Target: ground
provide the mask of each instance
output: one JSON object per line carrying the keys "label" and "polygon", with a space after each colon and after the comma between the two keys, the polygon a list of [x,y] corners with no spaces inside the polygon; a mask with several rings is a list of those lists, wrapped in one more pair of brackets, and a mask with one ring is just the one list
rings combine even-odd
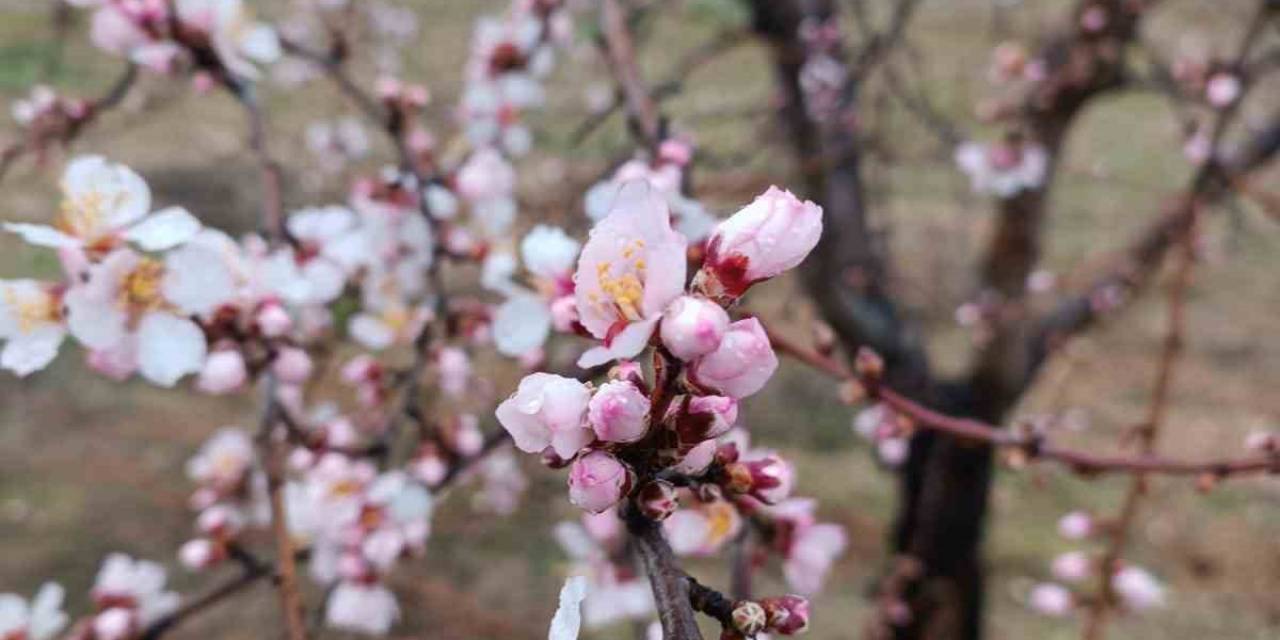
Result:
{"label": "ground", "polygon": [[[183,461],[220,425],[252,423],[253,403],[109,382],[86,372],[75,349],[67,348],[50,370],[25,380],[0,376],[0,589],[28,593],[48,577],[67,584],[71,611],[80,611],[99,559],[113,549],[164,561],[183,592],[197,591],[210,579],[177,569],[172,552],[191,534]],[[1248,430],[1280,423],[1278,323],[1280,228],[1246,204],[1213,212],[1191,294],[1190,335],[1160,447],[1170,455],[1207,456],[1237,453]],[[1112,638],[1259,640],[1280,635],[1280,483],[1258,479],[1237,481],[1202,495],[1189,480],[1157,480],[1141,514],[1131,556],[1169,582],[1170,606],[1162,612],[1124,618],[1112,627]],[[432,534],[429,554],[397,579],[407,614],[401,638],[542,638],[565,562],[550,536],[550,524],[575,515],[563,496],[564,474],[529,465],[533,488],[520,511],[506,520],[473,515],[464,488],[448,500]],[[866,109],[882,151],[870,159],[877,221],[891,236],[897,287],[931,336],[932,357],[943,371],[962,368],[969,337],[953,325],[952,312],[974,285],[968,273],[988,231],[990,208],[949,164],[949,153],[892,102]],[[850,429],[852,410],[836,401],[834,385],[788,362],[766,392],[746,403],[753,437],[799,460],[799,492],[820,498],[822,516],[847,526],[852,543],[815,604],[814,640],[854,638],[868,610],[864,597],[881,567],[895,484]],[[1046,263],[1070,285],[1081,280],[1080,260],[1119,247],[1182,183],[1189,170],[1178,154],[1178,127],[1161,97],[1129,91],[1096,104],[1072,134],[1064,175],[1054,191]],[[150,79],[124,112],[111,114],[74,148],[130,163],[151,181],[162,203],[179,201],[214,224],[241,231],[251,224],[257,190],[239,113],[225,98],[196,96],[183,86]],[[1115,513],[1126,482],[1118,478],[1081,480],[1052,467],[999,473],[987,546],[991,637],[1063,639],[1079,635],[1074,623],[1037,617],[1020,602],[1030,582],[1046,577],[1049,559],[1074,546],[1055,535],[1056,519],[1073,508]],[[766,108],[771,93],[765,52],[745,45],[699,70],[669,107],[677,127],[691,132],[708,157],[697,173],[696,189],[726,214],[768,183],[788,184],[790,167]],[[1071,411],[1087,417],[1088,428],[1063,436],[1074,444],[1110,451],[1143,413],[1166,320],[1158,286],[1118,318],[1084,337],[1047,370],[1016,414]],[[1032,36],[1061,14],[1062,2],[1022,3],[994,22],[987,1],[927,2],[909,32],[912,63],[904,67],[944,112],[979,134],[969,106],[987,89],[982,68],[999,29]],[[543,215],[583,226],[575,194],[562,183],[584,186],[627,148],[625,131],[615,120],[581,146],[569,148],[569,133],[585,116],[583,90],[605,76],[588,51],[563,59],[545,115],[537,118],[540,151],[522,163],[522,202],[529,220]],[[444,132],[471,18],[501,3],[419,0],[423,37],[407,51],[410,78],[426,78],[436,99],[428,116]],[[53,50],[40,3],[0,2],[0,94],[13,98],[47,74]],[[1253,2],[1167,2],[1145,35],[1162,46],[1206,44],[1220,51],[1251,12]],[[694,18],[661,16],[649,34],[644,73],[665,79],[683,55],[732,18],[722,1],[703,0]],[[274,150],[284,158],[300,156],[305,122],[347,112],[321,85],[300,93],[270,93]],[[251,595],[209,613],[173,635],[177,638],[252,638],[276,623],[273,592],[261,586]],[[61,156],[41,168],[25,162],[0,185],[0,208],[6,220],[48,217]],[[72,42],[51,79],[63,90],[92,94],[110,83],[119,65]],[[752,295],[752,308],[801,336],[812,312],[790,281],[780,279]],[[50,256],[3,236],[0,240],[0,277],[54,272]],[[288,198],[296,206],[336,197],[293,173]],[[711,584],[725,584],[723,562],[697,562],[690,569]],[[500,395],[513,387],[514,372],[489,368],[484,375]],[[596,632],[592,638],[630,637],[626,628]],[[761,591],[783,588],[770,576]]]}

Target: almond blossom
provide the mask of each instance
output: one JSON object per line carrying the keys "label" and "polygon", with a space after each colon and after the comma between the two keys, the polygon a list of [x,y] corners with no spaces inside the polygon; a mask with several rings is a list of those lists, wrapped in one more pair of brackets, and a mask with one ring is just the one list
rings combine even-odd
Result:
{"label": "almond blossom", "polygon": [[517,448],[530,453],[539,453],[548,446],[560,457],[568,459],[595,437],[586,421],[590,390],[582,383],[573,379],[546,373],[534,373],[524,378],[514,394],[498,406],[496,413],[499,422],[511,434]]}
{"label": "almond blossom", "polygon": [[616,359],[633,357],[646,347],[665,308],[683,292],[686,270],[685,253],[687,242],[683,236],[671,229],[668,207],[655,190],[645,182],[628,182],[618,192],[609,215],[593,228],[580,258],[575,278],[575,295],[580,321],[587,331],[604,343],[583,354],[577,363],[583,367],[592,367]]}
{"label": "almond blossom", "polygon": [[230,273],[217,261],[204,259],[201,255],[184,252],[170,254],[163,262],[122,248],[113,251],[90,269],[85,282],[74,284],[66,293],[67,324],[71,334],[85,346],[96,351],[117,354],[127,371],[135,367],[148,380],[161,386],[171,386],[184,375],[200,371],[204,364],[207,348],[204,332],[190,316],[208,313],[234,297],[235,291]]}
{"label": "almond blossom", "polygon": [[0,281],[0,338],[6,341],[4,348],[0,353],[0,366],[20,376],[25,376],[46,366],[54,359],[67,332],[62,311],[62,286],[30,280]]}
{"label": "almond blossom", "polygon": [[973,192],[994,195],[1000,198],[1010,198],[1023,191],[1033,191],[1043,186],[1048,172],[1048,155],[1040,146],[1016,138],[987,145],[971,142],[963,143],[956,149],[954,159],[959,168],[969,176]]}
{"label": "almond blossom", "polygon": [[61,609],[65,591],[60,585],[53,583],[44,583],[29,602],[17,594],[7,593],[0,594],[0,638],[20,640],[49,640],[57,635],[66,625],[68,617]]}
{"label": "almond blossom", "polygon": [[91,593],[100,610],[94,619],[93,626],[99,637],[110,639],[129,637],[135,632],[177,609],[180,599],[178,593],[165,590],[166,572],[162,566],[154,562],[133,559],[123,554],[116,553],[108,556],[97,574]]}
{"label": "almond blossom", "polygon": [[271,63],[280,58],[282,52],[280,43],[274,28],[267,24],[253,20],[243,0],[176,0],[177,17],[187,26],[201,31],[208,37],[222,64],[237,76],[254,80],[261,76],[258,65]]}
{"label": "almond blossom", "polygon": [[182,207],[170,207],[150,213],[151,193],[145,181],[128,167],[110,162],[99,156],[79,156],[67,165],[60,182],[63,197],[54,226],[24,223],[4,223],[5,230],[18,234],[30,244],[63,249],[80,249],[92,252],[107,252],[128,240],[145,251],[161,251],[172,248],[194,237],[201,227],[200,222]]}

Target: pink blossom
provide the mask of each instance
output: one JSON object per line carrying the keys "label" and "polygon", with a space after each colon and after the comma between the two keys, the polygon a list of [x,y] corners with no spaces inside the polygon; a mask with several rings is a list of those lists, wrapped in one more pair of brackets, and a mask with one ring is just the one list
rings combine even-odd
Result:
{"label": "pink blossom", "polygon": [[272,370],[282,383],[289,385],[301,385],[309,379],[313,370],[313,364],[311,358],[304,350],[293,347],[287,347],[280,350],[272,364]]}
{"label": "pink blossom", "polygon": [[590,367],[613,360],[635,356],[645,348],[664,310],[684,289],[686,270],[686,239],[671,228],[668,207],[663,197],[644,181],[627,182],[616,195],[609,215],[593,228],[581,254],[575,276],[575,297],[581,325],[603,344],[584,353],[578,362],[579,366]]}
{"label": "pink blossom", "polygon": [[802,201],[790,192],[774,186],[738,212],[715,227],[707,244],[707,257],[702,272],[710,275],[714,282],[708,286],[712,293],[722,292],[729,296],[739,296],[752,284],[775,276],[800,264],[817,244],[823,229],[822,208],[811,201]]}
{"label": "pink blossom", "polygon": [[692,505],[678,510],[662,523],[664,532],[674,552],[680,555],[695,555],[704,556],[714,554],[741,531],[742,519],[736,507],[722,500],[704,503],[696,502]]}
{"label": "pink blossom", "polygon": [[704,298],[692,296],[682,296],[670,304],[664,314],[660,329],[660,333],[663,343],[677,358],[687,361],[712,352],[718,347],[727,330],[730,321],[728,315],[721,306]]}
{"label": "pink blossom", "polygon": [[605,383],[590,400],[588,408],[588,418],[597,437],[602,441],[623,443],[636,441],[642,438],[648,430],[650,400],[633,383],[620,380]]}
{"label": "pink blossom", "polygon": [[471,363],[466,351],[456,347],[445,347],[439,352],[438,361],[441,388],[446,394],[456,397],[464,393],[471,375]]}
{"label": "pink blossom", "polygon": [[1091,535],[1093,531],[1093,518],[1087,513],[1083,511],[1073,511],[1063,516],[1058,523],[1058,531],[1061,536],[1070,540],[1081,540]]}
{"label": "pink blossom", "polygon": [[1126,566],[1117,571],[1111,578],[1111,586],[1129,608],[1140,610],[1165,606],[1166,601],[1164,586],[1149,572],[1139,567],[1131,566]]}
{"label": "pink blossom", "polygon": [[498,406],[496,415],[500,423],[512,436],[517,448],[529,453],[538,453],[549,446],[558,456],[568,459],[595,437],[585,421],[591,393],[587,386],[577,380],[547,373],[535,373],[527,376],[521,381],[515,393]]}
{"label": "pink blossom", "polygon": [[698,384],[718,391],[731,397],[741,399],[758,392],[773,374],[779,363],[762,325],[757,318],[748,318],[731,323],[717,349],[693,362],[690,374]]}
{"label": "pink blossom", "polygon": [[200,391],[211,394],[223,394],[232,392],[242,388],[248,376],[247,369],[243,357],[237,348],[217,350],[208,356],[197,378],[196,386]]}
{"label": "pink blossom", "polygon": [[789,496],[794,486],[794,469],[789,463],[776,454],[768,453],[760,458],[742,462],[750,474],[750,495],[768,504],[776,504]]}
{"label": "pink blossom", "polygon": [[180,548],[178,554],[179,560],[183,566],[192,571],[199,571],[210,567],[217,563],[219,556],[218,548],[211,540],[204,538],[197,538],[184,543]]}
{"label": "pink blossom", "polygon": [[1074,607],[1074,600],[1070,591],[1060,585],[1049,583],[1040,583],[1033,587],[1028,597],[1028,603],[1032,609],[1044,615],[1059,617],[1068,615]]}
{"label": "pink blossom", "polygon": [[678,472],[686,475],[695,476],[702,474],[710,465],[713,461],[718,445],[715,440],[707,440],[695,446],[687,452],[682,460],[672,467]]}
{"label": "pink blossom", "polygon": [[1052,562],[1051,571],[1058,579],[1069,582],[1076,582],[1087,578],[1092,572],[1092,562],[1087,553],[1080,551],[1073,551],[1058,555]]}
{"label": "pink blossom", "polygon": [[257,313],[255,317],[255,322],[262,335],[268,338],[275,338],[283,336],[292,329],[292,320],[286,310],[279,303],[271,302],[264,305]]}
{"label": "pink blossom", "polygon": [[400,611],[394,594],[382,584],[366,584],[344,581],[335,587],[329,597],[325,611],[326,624],[332,628],[375,635],[385,635],[400,616]]}
{"label": "pink blossom", "polygon": [[589,512],[600,513],[614,506],[628,493],[631,483],[630,470],[615,457],[602,451],[593,451],[577,459],[571,467],[568,481],[570,502]]}
{"label": "pink blossom", "polygon": [[798,525],[794,531],[791,544],[787,551],[783,568],[785,577],[791,588],[802,594],[813,595],[820,591],[827,575],[837,559],[842,555],[847,545],[847,535],[843,527],[834,524],[822,523],[811,523]]}
{"label": "pink blossom", "polygon": [[709,415],[711,420],[708,430],[702,434],[703,438],[709,439],[716,438],[727,432],[736,424],[738,416],[738,403],[736,399],[726,396],[698,396],[691,400],[688,407],[689,413],[695,415]]}
{"label": "pink blossom", "polygon": [[1205,97],[1213,107],[1220,109],[1229,106],[1239,98],[1243,90],[1243,84],[1237,75],[1226,72],[1220,72],[1212,75],[1205,84]]}

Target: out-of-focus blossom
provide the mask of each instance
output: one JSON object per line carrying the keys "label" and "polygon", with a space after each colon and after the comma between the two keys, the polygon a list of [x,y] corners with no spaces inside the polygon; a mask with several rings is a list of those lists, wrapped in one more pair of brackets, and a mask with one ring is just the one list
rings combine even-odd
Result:
{"label": "out-of-focus blossom", "polygon": [[548,640],[578,640],[581,624],[581,605],[587,596],[588,584],[586,578],[581,576],[575,576],[567,579],[560,592],[558,607],[552,619],[549,631]]}
{"label": "out-of-focus blossom", "polygon": [[969,176],[972,188],[977,193],[994,195],[1000,198],[1010,198],[1021,192],[1039,189],[1047,176],[1048,156],[1042,147],[1017,140],[1009,140],[986,145],[968,141],[956,148],[955,161],[961,170]]}
{"label": "out-of-focus blossom", "polygon": [[1060,585],[1052,583],[1039,583],[1032,588],[1028,596],[1028,605],[1037,612],[1047,616],[1062,617],[1070,614],[1074,606],[1074,599],[1070,591]]}
{"label": "out-of-focus blossom", "polygon": [[8,593],[0,594],[0,638],[20,640],[51,640],[66,624],[69,617],[61,610],[65,592],[60,585],[50,582],[42,585],[30,602],[16,594]]}

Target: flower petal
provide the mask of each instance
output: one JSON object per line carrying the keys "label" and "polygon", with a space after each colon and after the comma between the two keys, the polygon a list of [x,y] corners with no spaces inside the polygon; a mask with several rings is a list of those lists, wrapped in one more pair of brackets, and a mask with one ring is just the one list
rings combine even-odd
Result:
{"label": "flower petal", "polygon": [[125,235],[126,239],[134,243],[145,251],[163,251],[178,246],[192,239],[200,230],[202,225],[189,211],[181,207],[167,207],[148,216],[128,230]]}
{"label": "flower petal", "polygon": [[81,241],[52,227],[45,225],[22,223],[4,223],[3,228],[7,231],[17,234],[27,243],[38,246],[57,248],[77,247],[81,245]]}
{"label": "flower petal", "polygon": [[138,357],[141,374],[150,381],[161,386],[170,387],[186,374],[199,372],[203,364],[207,348],[204,333],[193,321],[162,312],[155,312],[144,316],[138,330]]}
{"label": "flower petal", "polygon": [[548,640],[578,640],[581,624],[581,604],[585,600],[587,592],[587,579],[582,576],[575,576],[567,579],[559,595],[559,606],[553,617],[549,631]]}

